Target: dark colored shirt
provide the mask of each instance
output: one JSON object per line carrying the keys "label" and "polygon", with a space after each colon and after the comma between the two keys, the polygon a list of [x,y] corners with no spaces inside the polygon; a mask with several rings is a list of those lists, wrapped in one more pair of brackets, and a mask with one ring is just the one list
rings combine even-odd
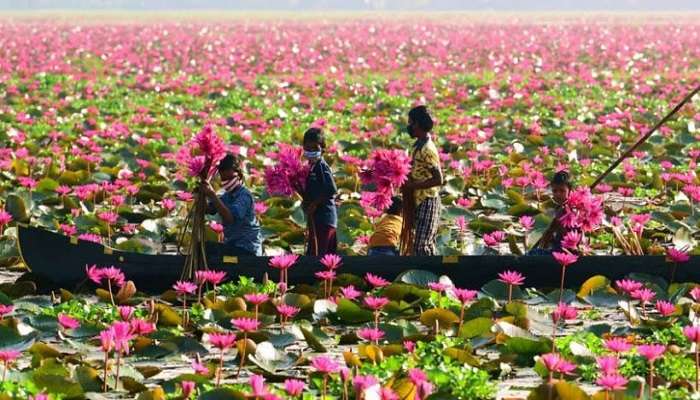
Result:
{"label": "dark colored shirt", "polygon": [[223,203],[230,211],[233,216],[234,221],[230,224],[224,223],[224,240],[226,245],[238,247],[248,251],[258,256],[262,256],[262,242],[260,226],[255,214],[253,196],[245,186],[242,186],[237,189],[223,194],[220,198]]}
{"label": "dark colored shirt", "polygon": [[326,163],[324,159],[320,159],[312,167],[306,182],[306,187],[305,200],[312,202],[321,198],[326,198],[317,208],[314,215],[314,221],[316,224],[337,227],[337,211],[335,203],[335,197],[337,189],[330,166]]}

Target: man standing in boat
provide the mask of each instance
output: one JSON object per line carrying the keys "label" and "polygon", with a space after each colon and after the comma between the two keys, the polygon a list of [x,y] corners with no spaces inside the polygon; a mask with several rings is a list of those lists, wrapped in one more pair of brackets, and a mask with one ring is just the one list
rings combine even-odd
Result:
{"label": "man standing in boat", "polygon": [[441,203],[438,191],[443,184],[443,177],[438,150],[431,137],[431,133],[434,123],[426,107],[422,105],[410,110],[408,114],[408,123],[406,130],[415,141],[412,147],[412,166],[408,181],[403,187],[404,221],[402,232],[402,253],[420,256],[431,256],[437,254],[436,241],[440,219]]}
{"label": "man standing in boat", "polygon": [[218,169],[224,191],[222,195],[218,196],[210,184],[206,184],[203,188],[210,201],[209,214],[217,213],[221,218],[224,229],[224,242],[227,247],[226,254],[241,256],[262,256],[262,243],[260,225],[255,213],[253,196],[249,190],[245,187],[243,174],[240,162],[233,154],[227,154],[219,164]]}

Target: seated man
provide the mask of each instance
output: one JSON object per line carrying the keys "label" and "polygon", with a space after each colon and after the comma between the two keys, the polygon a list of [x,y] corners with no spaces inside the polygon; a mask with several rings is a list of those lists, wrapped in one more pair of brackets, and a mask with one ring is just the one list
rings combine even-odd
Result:
{"label": "seated man", "polygon": [[400,238],[403,220],[402,215],[403,203],[402,198],[398,196],[393,196],[391,205],[387,210],[385,216],[376,224],[374,233],[370,236],[368,255],[370,256],[381,255],[398,256],[399,252]]}
{"label": "seated man", "polygon": [[210,184],[206,184],[203,189],[210,200],[209,213],[219,213],[224,229],[224,242],[227,247],[226,254],[241,256],[262,256],[262,243],[260,225],[255,213],[253,196],[244,184],[244,177],[239,160],[233,155],[229,154],[219,163],[218,170],[222,182],[222,186],[225,192],[219,197]]}

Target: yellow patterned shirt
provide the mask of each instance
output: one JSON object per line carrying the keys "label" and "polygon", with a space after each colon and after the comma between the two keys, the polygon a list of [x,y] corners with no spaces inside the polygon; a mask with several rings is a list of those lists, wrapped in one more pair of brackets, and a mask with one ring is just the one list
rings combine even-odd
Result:
{"label": "yellow patterned shirt", "polygon": [[[414,181],[421,182],[432,178],[432,170],[436,168],[441,169],[440,159],[437,148],[432,140],[429,138],[422,146],[418,145],[413,149],[413,158],[411,172],[411,177]],[[426,189],[420,189],[415,191],[416,208],[425,199],[439,196],[439,186]]]}

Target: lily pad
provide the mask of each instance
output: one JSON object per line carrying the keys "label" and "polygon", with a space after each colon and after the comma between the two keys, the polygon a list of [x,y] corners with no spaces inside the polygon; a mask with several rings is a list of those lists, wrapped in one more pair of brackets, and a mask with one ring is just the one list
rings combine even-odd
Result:
{"label": "lily pad", "polygon": [[449,329],[455,324],[459,322],[459,317],[450,310],[438,308],[423,311],[420,316],[420,322],[429,329],[435,329],[436,325],[441,330]]}
{"label": "lily pad", "polygon": [[340,320],[346,323],[357,324],[368,322],[373,319],[373,314],[372,312],[361,307],[352,301],[345,299],[340,299],[338,302],[337,315]]}

